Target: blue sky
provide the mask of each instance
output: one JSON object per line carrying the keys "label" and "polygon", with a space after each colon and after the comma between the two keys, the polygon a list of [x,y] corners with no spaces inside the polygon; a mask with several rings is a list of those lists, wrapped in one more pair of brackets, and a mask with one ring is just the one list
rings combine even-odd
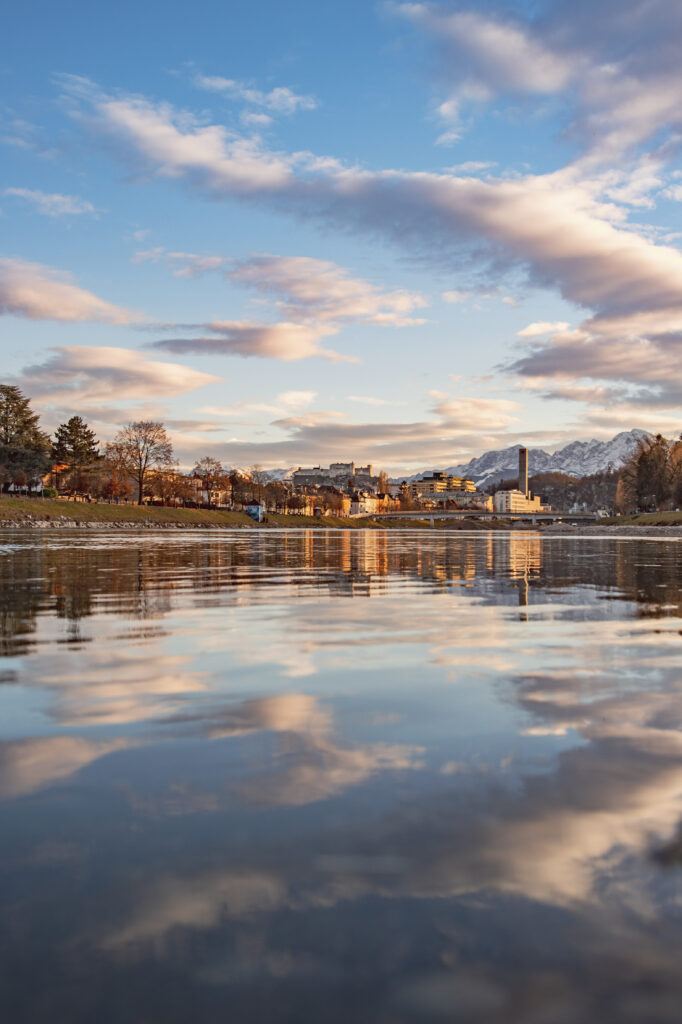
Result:
{"label": "blue sky", "polygon": [[104,441],[129,419],[158,418],[167,423],[183,466],[208,453],[231,465],[274,467],[352,459],[400,472],[454,465],[483,450],[522,441],[552,447],[575,437],[606,437],[633,426],[679,434],[681,401],[682,259],[680,244],[682,82],[675,42],[682,28],[682,12],[663,0],[616,0],[510,4],[325,2],[198,3],[18,4],[6,14],[0,81],[0,323],[4,379],[19,382],[51,429],[76,411],[88,419]]}

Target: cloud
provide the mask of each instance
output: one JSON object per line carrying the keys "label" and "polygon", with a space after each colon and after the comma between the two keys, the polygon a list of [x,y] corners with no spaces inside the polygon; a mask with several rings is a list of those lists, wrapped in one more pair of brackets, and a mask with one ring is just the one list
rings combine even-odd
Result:
{"label": "cloud", "polygon": [[407,326],[421,324],[426,321],[408,316],[414,309],[426,306],[426,300],[417,293],[404,290],[384,291],[367,281],[349,276],[349,271],[330,261],[305,257],[284,257],[267,254],[261,254],[236,263],[226,274],[232,279],[247,285],[262,293],[280,295],[284,314],[292,318],[311,318],[323,322],[359,321],[386,326]]}
{"label": "cloud", "polygon": [[311,110],[316,108],[318,104],[313,96],[296,93],[288,87],[276,87],[267,92],[255,89],[242,82],[218,76],[208,76],[199,74],[194,77],[193,81],[196,86],[207,91],[219,93],[243,100],[253,105],[263,107],[278,114],[290,115],[300,110]]}
{"label": "cloud", "polygon": [[[297,163],[306,163],[306,155],[288,157],[263,150],[259,137],[246,138],[217,125],[206,124],[192,115],[175,111],[169,104],[153,104],[138,96],[111,96],[100,92],[89,80],[73,76],[61,76],[61,80],[71,101],[84,103],[91,107],[93,113],[85,117],[84,123],[94,129],[99,129],[114,137],[132,158],[160,177],[173,179],[188,176],[198,185],[244,193],[281,187],[292,180],[292,169]],[[85,116],[78,109],[74,109],[74,116]]]}
{"label": "cloud", "polygon": [[[126,142],[151,170],[199,185],[213,198],[248,192],[255,198],[286,201],[287,209],[375,234],[430,253],[434,259],[447,263],[459,248],[476,243],[481,256],[486,243],[500,265],[526,266],[533,284],[558,287],[566,299],[604,311],[627,309],[650,302],[676,304],[682,283],[682,255],[670,246],[656,244],[633,229],[620,227],[614,205],[599,202],[591,185],[560,172],[545,175],[481,180],[427,172],[364,171],[308,155],[253,154],[259,165],[247,179],[241,180],[241,160],[232,146],[221,141],[226,130],[214,125],[198,128],[166,107],[156,108],[137,98],[103,99],[97,93],[92,98],[97,126]],[[154,127],[148,134],[128,130],[121,139],[121,124],[136,123],[141,106]],[[258,261],[273,259],[260,256],[251,266],[247,261],[240,272],[243,279],[257,281]],[[272,161],[286,170],[271,175]],[[243,140],[235,144],[238,150],[252,141]],[[206,145],[206,133],[213,143]],[[279,268],[285,274],[286,261]]]}
{"label": "cloud", "polygon": [[458,290],[449,290],[442,293],[441,298],[448,303],[455,304],[464,302],[473,297],[475,293],[470,291]]}
{"label": "cloud", "polygon": [[293,360],[319,356],[336,361],[358,361],[319,346],[320,339],[337,333],[344,324],[356,322],[395,327],[413,326],[425,322],[408,314],[427,303],[420,294],[403,290],[386,291],[365,280],[352,277],[347,270],[330,261],[304,257],[283,257],[262,253],[242,261],[223,256],[202,256],[157,248],[135,254],[135,262],[164,260],[176,268],[174,275],[190,278],[211,271],[221,271],[227,278],[274,298],[276,309],[283,319],[271,324],[254,321],[218,321],[194,327],[198,330],[206,330],[220,337],[162,339],[154,343],[155,347],[175,352],[213,353]]}
{"label": "cloud", "polygon": [[88,765],[114,751],[126,748],[130,745],[127,740],[91,741],[81,737],[63,736],[46,736],[0,743],[0,799],[15,798],[50,786],[73,775]]}
{"label": "cloud", "polygon": [[26,317],[33,320],[84,321],[98,321],[119,324],[128,324],[140,319],[140,315],[102,300],[92,293],[73,284],[67,274],[40,264],[5,257],[0,259],[0,313]]}
{"label": "cloud", "polygon": [[243,111],[240,115],[240,119],[242,123],[248,126],[263,127],[269,127],[273,122],[273,117],[262,112]]}
{"label": "cloud", "polygon": [[496,161],[466,161],[446,168],[446,170],[454,174],[473,174],[484,170],[488,170],[496,165]]}
{"label": "cloud", "polygon": [[152,249],[136,252],[131,259],[134,264],[164,262],[170,264],[174,277],[194,278],[208,272],[222,269],[228,261],[226,257],[174,251],[168,251],[159,246]]}
{"label": "cloud", "polygon": [[465,109],[488,104],[500,97],[507,100],[542,97],[561,97],[572,118],[569,128],[570,136],[585,147],[593,161],[615,160],[664,129],[681,127],[682,76],[674,42],[682,28],[681,10],[663,0],[623,0],[603,2],[598,13],[586,0],[561,0],[525,18],[484,13],[474,7],[452,11],[427,3],[394,3],[392,10],[419,27],[434,41],[440,59],[437,63],[439,83],[445,82],[445,97],[437,108],[442,121],[457,125]]}
{"label": "cloud", "polygon": [[23,188],[5,188],[3,195],[24,199],[28,202],[33,204],[37,212],[49,216],[55,217],[67,215],[92,214],[96,213],[95,207],[88,201],[75,196],[65,195],[56,193],[50,194],[37,190],[31,190]]}
{"label": "cloud", "polygon": [[[212,198],[243,196],[347,230],[355,230],[399,244],[415,257],[425,257],[447,267],[460,266],[463,250],[494,263],[496,273],[523,268],[533,286],[556,288],[565,299],[594,312],[581,328],[593,338],[597,363],[605,338],[616,338],[637,356],[638,346],[662,362],[671,349],[670,335],[682,329],[682,253],[671,245],[658,243],[645,231],[626,225],[621,207],[604,199],[604,190],[618,188],[618,174],[585,178],[587,164],[573,165],[553,173],[481,180],[442,173],[366,170],[308,153],[285,154],[265,151],[257,139],[237,138],[220,126],[204,124],[165,105],[154,105],[138,97],[107,97],[81,82],[75,90],[80,103],[90,107],[89,123],[116,139],[123,151],[150,173],[183,180]],[[542,60],[525,86],[528,90],[562,86],[568,63],[553,70]],[[521,359],[511,365],[523,378],[534,375],[531,364]],[[241,275],[258,287],[257,269],[246,261]],[[227,348],[248,351],[249,343],[240,333]],[[607,359],[617,382],[624,379],[614,360]],[[257,338],[256,347],[267,351],[271,339]],[[397,311],[387,310],[393,320]]]}
{"label": "cloud", "polygon": [[83,346],[56,347],[45,362],[24,367],[20,381],[34,397],[52,403],[67,402],[98,403],[114,399],[118,401],[129,399],[146,400],[180,395],[210,383],[218,382],[220,378],[179,364],[153,361],[138,351],[123,348]]}
{"label": "cloud", "polygon": [[234,871],[222,870],[195,879],[166,876],[155,882],[127,924],[107,934],[102,943],[104,949],[114,949],[132,943],[148,942],[162,937],[172,929],[181,927],[197,929],[210,929],[226,916],[233,919],[274,910],[285,902],[286,893],[280,881],[274,875],[252,871]]}
{"label": "cloud", "polygon": [[358,361],[352,357],[342,355],[332,350],[323,348],[318,344],[322,338],[337,333],[334,328],[317,325],[283,322],[273,324],[237,321],[218,321],[199,326],[211,333],[207,336],[162,339],[152,343],[149,347],[182,354],[232,355],[293,361],[314,357],[324,358],[335,362],[344,361]]}
{"label": "cloud", "polygon": [[457,73],[465,82],[464,87],[471,96],[474,86],[484,95],[493,89],[518,93],[539,94],[552,94],[562,91],[570,82],[577,69],[578,61],[567,54],[554,50],[537,38],[519,22],[489,17],[471,10],[450,12],[430,4],[422,3],[397,4],[394,9],[434,35],[456,52],[459,62]]}
{"label": "cloud", "polygon": [[211,271],[222,271],[226,278],[252,288],[261,294],[274,296],[282,315],[289,319],[322,322],[360,321],[385,326],[408,326],[424,324],[424,320],[408,316],[413,310],[427,305],[425,298],[418,293],[406,290],[383,290],[367,280],[351,276],[348,270],[330,261],[308,257],[286,257],[270,254],[257,254],[242,260],[226,256],[167,251],[160,246],[150,250],[134,253],[133,262],[166,262],[172,267],[174,276],[192,278]]}
{"label": "cloud", "polygon": [[[449,466],[467,459],[471,449],[491,448],[513,443],[517,436],[510,437],[507,431],[517,423],[522,406],[511,399],[462,397],[455,400],[439,397],[434,401],[432,418],[410,422],[352,422],[336,412],[314,410],[301,415],[286,415],[271,422],[284,436],[277,440],[217,442],[211,445],[211,454],[232,465],[261,464],[267,468],[288,465],[320,464],[326,461],[345,461],[351,454],[357,461],[380,462],[384,469],[405,472],[405,467]],[[214,410],[226,415],[232,410]]]}
{"label": "cloud", "polygon": [[541,322],[534,322],[517,332],[517,336],[523,338],[531,338],[567,330],[570,325],[566,322],[550,322],[545,321]]}
{"label": "cloud", "polygon": [[317,393],[313,391],[289,391],[278,394],[276,402],[295,409],[302,408],[310,405],[316,397]]}

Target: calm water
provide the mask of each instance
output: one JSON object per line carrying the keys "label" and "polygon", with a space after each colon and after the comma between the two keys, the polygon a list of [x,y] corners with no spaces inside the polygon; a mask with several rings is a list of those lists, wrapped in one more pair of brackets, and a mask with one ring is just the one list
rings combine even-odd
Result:
{"label": "calm water", "polygon": [[591,1024],[595,1022],[677,1022],[682,1017],[682,542],[495,534],[198,531],[180,534],[0,533],[0,985],[3,1019],[12,1024],[164,1024],[472,1021],[496,1024]]}

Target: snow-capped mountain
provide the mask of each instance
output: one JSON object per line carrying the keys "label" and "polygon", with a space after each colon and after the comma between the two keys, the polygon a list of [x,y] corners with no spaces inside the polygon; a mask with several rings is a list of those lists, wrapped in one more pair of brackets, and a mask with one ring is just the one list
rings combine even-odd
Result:
{"label": "snow-capped mountain", "polygon": [[266,470],[268,477],[271,481],[282,482],[288,481],[296,470],[297,467],[290,467],[286,469],[282,468]]}
{"label": "snow-capped mountain", "polygon": [[[552,453],[536,448],[529,448],[529,475],[548,472],[559,472],[578,477],[583,477],[606,470],[610,467],[616,471],[625,463],[640,439],[650,436],[646,431],[637,429],[618,433],[612,440],[604,442],[594,439],[585,442],[575,441]],[[490,451],[464,464],[447,467],[446,473],[473,479],[480,488],[500,480],[515,477],[518,472],[518,453],[520,444],[502,450]],[[424,474],[416,474],[412,479],[416,479]]]}

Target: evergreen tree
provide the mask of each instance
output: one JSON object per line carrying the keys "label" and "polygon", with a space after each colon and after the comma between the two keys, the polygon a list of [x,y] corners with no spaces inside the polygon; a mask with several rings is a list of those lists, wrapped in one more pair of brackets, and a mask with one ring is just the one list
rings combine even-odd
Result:
{"label": "evergreen tree", "polygon": [[50,446],[49,437],[38,428],[39,416],[31,410],[29,401],[17,386],[9,385],[0,385],[0,444],[5,446],[42,452],[46,454]]}
{"label": "evergreen tree", "polygon": [[13,385],[0,385],[0,462],[5,466],[12,477],[17,472],[22,472],[31,485],[36,484],[49,467],[50,440],[47,434],[39,429],[39,416],[31,410],[29,401],[23,394],[19,388]]}
{"label": "evergreen tree", "polygon": [[60,425],[56,430],[52,449],[52,456],[55,462],[67,464],[74,471],[79,471],[92,465],[98,461],[100,457],[98,446],[98,441],[94,433],[80,416],[71,416],[68,422]]}

